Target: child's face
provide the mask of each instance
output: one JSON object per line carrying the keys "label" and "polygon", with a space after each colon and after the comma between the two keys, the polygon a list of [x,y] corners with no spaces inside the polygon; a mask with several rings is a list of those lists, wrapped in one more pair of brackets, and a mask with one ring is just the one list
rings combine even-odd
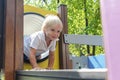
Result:
{"label": "child's face", "polygon": [[58,39],[58,37],[59,37],[62,30],[62,27],[58,25],[53,25],[55,26],[52,26],[46,29],[45,32],[47,39],[52,40]]}

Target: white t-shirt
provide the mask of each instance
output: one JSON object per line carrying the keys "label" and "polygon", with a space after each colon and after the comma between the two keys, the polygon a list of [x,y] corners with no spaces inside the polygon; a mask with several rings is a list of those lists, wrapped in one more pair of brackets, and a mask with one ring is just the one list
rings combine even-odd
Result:
{"label": "white t-shirt", "polygon": [[50,46],[49,44],[48,48],[45,40],[45,35],[43,31],[39,31],[39,32],[34,33],[29,36],[25,37],[24,38],[24,54],[29,58],[30,51],[30,47],[31,47],[37,50],[36,52],[36,56],[38,56],[43,53],[50,51],[54,51],[56,46],[56,41],[58,40],[55,40],[51,41]]}

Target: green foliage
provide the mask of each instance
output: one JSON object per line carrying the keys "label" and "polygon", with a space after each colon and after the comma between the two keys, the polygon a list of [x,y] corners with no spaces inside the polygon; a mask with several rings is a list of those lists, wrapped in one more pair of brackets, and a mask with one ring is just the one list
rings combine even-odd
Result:
{"label": "green foliage", "polygon": [[[68,33],[71,34],[80,34],[97,35],[102,35],[102,27],[101,22],[100,9],[100,5],[99,0],[58,0],[61,2],[57,3],[59,1],[55,0],[24,0],[24,4],[28,4],[33,6],[42,8],[53,11],[56,11],[58,6],[60,5],[58,4],[63,4],[67,5],[68,15],[67,14],[68,20]],[[70,46],[69,44],[69,49],[71,54],[79,56],[83,55],[87,55],[88,53],[87,49],[85,45],[78,45],[74,44],[76,45],[71,44]],[[102,53],[104,53],[104,49],[101,47],[96,47],[96,55]],[[92,48],[90,45],[89,49],[90,47],[90,51],[92,54]]]}

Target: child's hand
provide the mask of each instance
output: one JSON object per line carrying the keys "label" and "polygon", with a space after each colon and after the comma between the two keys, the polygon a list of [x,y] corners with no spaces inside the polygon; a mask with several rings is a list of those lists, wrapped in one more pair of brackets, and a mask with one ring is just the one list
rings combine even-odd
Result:
{"label": "child's hand", "polygon": [[34,69],[30,69],[33,70],[41,70],[43,68],[37,67],[32,68]]}
{"label": "child's hand", "polygon": [[53,70],[53,68],[52,67],[48,67],[45,69],[49,70]]}

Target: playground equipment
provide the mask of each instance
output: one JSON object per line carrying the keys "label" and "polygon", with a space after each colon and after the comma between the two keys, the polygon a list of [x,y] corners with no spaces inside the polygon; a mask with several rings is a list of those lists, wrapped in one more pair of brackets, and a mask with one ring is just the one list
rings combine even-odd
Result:
{"label": "playground equipment", "polygon": [[0,73],[2,73],[0,76],[3,75],[5,76],[1,76],[6,79],[4,80],[14,80],[15,76],[15,71],[18,70],[22,69],[23,58],[22,54],[23,50],[22,51],[23,47],[23,25],[22,27],[23,23],[23,0],[18,1],[12,0],[0,0],[0,13],[2,13],[3,15],[0,14],[0,18],[1,20],[0,25],[1,23],[0,28],[1,26],[0,33],[2,30],[2,33],[0,39],[2,41],[2,45],[1,43],[0,46],[2,46],[2,48],[0,48],[0,56],[1,54],[0,58],[2,62],[2,64],[1,63],[0,65],[2,65],[2,69],[0,66],[0,68],[1,72]]}
{"label": "playground equipment", "polygon": [[[23,25],[22,27],[23,21],[23,4],[22,0],[16,0],[18,1],[13,0],[0,0],[0,4],[2,2],[4,5],[4,7],[0,7],[1,8],[3,9],[5,15],[2,16],[5,17],[1,19],[5,25],[1,25],[4,27],[4,33],[3,31],[4,37],[4,43],[3,41],[4,47],[3,51],[4,53],[4,57],[2,61],[4,61],[2,65],[5,65],[1,68],[4,70],[5,80],[13,80],[17,79],[15,77],[19,75],[20,73],[22,76],[21,72],[23,72],[24,74],[23,67],[23,58],[22,54],[21,54],[23,50],[22,50],[23,32]],[[120,58],[119,57],[119,50],[120,40],[119,36],[120,30],[120,21],[119,23],[120,15],[119,7],[120,1],[118,0],[101,0],[101,5],[102,21],[103,25],[105,49],[107,64],[108,71],[107,74],[107,79],[110,80],[118,80],[120,79],[119,72],[120,65],[118,62]],[[69,63],[68,58],[68,56],[66,56],[66,52],[64,51],[68,48],[63,44],[60,45],[60,50],[62,55],[59,57],[63,57],[64,58],[60,59],[61,63],[64,63],[59,66],[64,69],[68,68],[68,66],[67,64]],[[60,11],[61,13],[59,14],[62,19],[63,23],[66,21],[63,17],[64,11],[62,14],[63,8],[61,8]],[[68,31],[64,31],[66,30],[65,28],[62,34],[62,35]],[[83,75],[89,75],[89,72],[88,72]],[[63,42],[63,38],[60,38],[61,42]],[[41,73],[43,71],[38,71],[40,72],[34,72],[37,73]],[[17,75],[15,73],[17,70]],[[24,73],[29,73],[30,72],[26,72]],[[55,73],[53,72],[53,74],[57,74]],[[47,78],[49,75],[45,77]],[[82,74],[81,72],[78,73]],[[66,24],[63,25],[66,26]],[[66,73],[66,74],[70,75],[67,73]],[[39,76],[35,77],[38,78],[38,77]],[[64,80],[66,79],[65,77]],[[60,72],[59,70],[58,72]],[[30,74],[26,74],[28,75]],[[19,71],[20,70],[22,71]],[[52,71],[51,72],[52,74]],[[63,72],[64,74],[64,71]],[[91,71],[90,72],[91,74]],[[42,76],[43,78],[43,75]],[[79,76],[80,78],[80,75]]]}
{"label": "playground equipment", "polygon": [[[74,57],[70,56],[70,57],[72,61],[73,67],[73,69],[88,68],[92,69],[97,68],[106,68],[105,63],[106,65],[105,61],[106,63],[105,56],[103,55],[99,55],[95,56],[86,56],[76,57],[72,56]],[[65,44],[78,44],[82,45],[97,46],[102,46],[103,47],[104,46],[103,41],[103,37],[99,35],[84,35],[70,34],[64,34]]]}
{"label": "playground equipment", "polygon": [[16,80],[106,80],[105,77],[107,76],[105,72],[108,70],[104,69],[81,69],[77,70],[79,69],[73,70],[75,69],[71,70],[73,69],[68,69],[64,70],[54,70],[50,71],[52,70],[48,71],[50,70],[44,71],[17,71],[16,74],[17,77]]}
{"label": "playground equipment", "polygon": [[[45,80],[49,79],[47,80],[106,80],[107,76],[107,70],[106,68],[92,69],[87,68],[89,67],[84,67],[88,64],[84,63],[82,64],[84,65],[82,69],[71,69],[55,70],[47,70],[33,71],[35,70],[29,71],[18,71],[16,72],[17,80],[21,80],[30,79],[28,80],[32,79],[31,80],[33,79],[38,80],[40,79]],[[66,44],[70,44],[72,43],[77,44],[75,43],[79,44],[94,45],[103,45],[102,37],[97,35],[93,36],[83,35],[76,35],[64,34],[64,40]],[[78,63],[80,62],[79,60]],[[89,38],[89,42],[88,40]]]}

